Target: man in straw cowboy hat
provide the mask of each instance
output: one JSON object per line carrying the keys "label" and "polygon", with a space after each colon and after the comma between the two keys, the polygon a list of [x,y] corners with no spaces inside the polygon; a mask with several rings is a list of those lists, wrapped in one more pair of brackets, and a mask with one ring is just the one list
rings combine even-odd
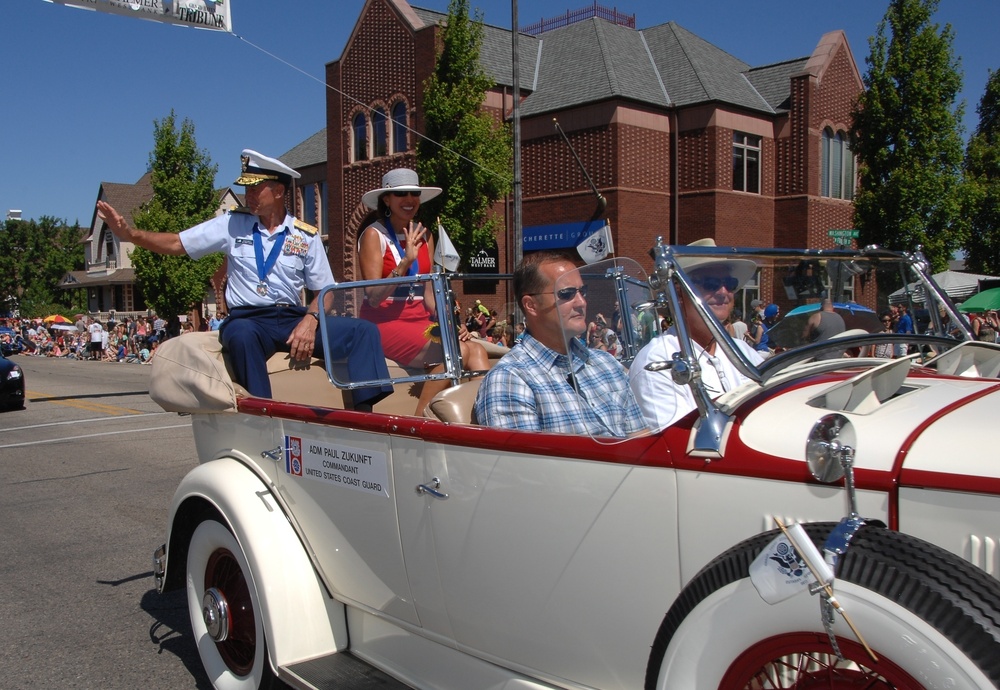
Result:
{"label": "man in straw cowboy hat", "polygon": [[[124,217],[103,200],[97,203],[98,214],[116,236],[153,252],[170,255],[187,255],[196,259],[214,252],[224,252],[228,257],[226,299],[230,314],[221,328],[220,338],[238,382],[254,396],[271,397],[271,388],[266,369],[267,359],[277,351],[289,351],[293,360],[307,360],[313,355],[322,356],[318,293],[307,307],[300,303],[303,288],[316,292],[336,282],[317,229],[294,218],[284,207],[293,181],[301,174],[278,160],[248,149],[242,152],[242,174],[235,184],[245,186],[247,207],[213,218],[177,234],[145,231],[129,227]],[[388,379],[378,328],[368,322],[340,317],[327,317],[331,354],[336,358],[346,358],[349,378],[354,381]],[[359,389],[353,392],[354,409],[367,410],[393,390],[388,386]]]}
{"label": "man in straw cowboy hat", "polygon": [[[630,383],[648,426],[658,430],[670,425],[697,407],[690,386],[675,384],[669,370],[649,371],[644,367],[651,362],[670,362],[680,347],[676,330],[671,328],[645,345],[636,356],[629,369]],[[735,306],[734,294],[755,274],[757,267],[752,260],[721,257],[678,257],[678,263],[692,281],[697,296],[723,325],[727,322]],[[694,353],[701,368],[701,378],[711,396],[716,397],[735,388],[746,380],[720,347],[686,295],[681,292],[680,299],[684,318],[693,342]],[[763,362],[762,356],[741,340],[733,343],[753,364]],[[689,246],[715,247],[715,241],[709,238],[696,241]]]}

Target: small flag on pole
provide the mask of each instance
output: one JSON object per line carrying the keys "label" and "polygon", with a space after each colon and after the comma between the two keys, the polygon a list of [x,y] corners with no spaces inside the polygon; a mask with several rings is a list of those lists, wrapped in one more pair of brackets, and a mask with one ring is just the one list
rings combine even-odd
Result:
{"label": "small flag on pole", "polygon": [[438,220],[438,242],[435,248],[434,260],[435,264],[440,265],[448,271],[457,271],[460,263],[460,257],[455,247],[451,241],[439,219]]}
{"label": "small flag on pole", "polygon": [[610,225],[608,222],[602,227],[582,240],[577,246],[577,250],[582,259],[588,264],[591,264],[601,260],[614,253],[614,249]]}
{"label": "small flag on pole", "polygon": [[827,584],[833,580],[834,574],[800,524],[794,523],[785,529],[768,544],[751,564],[749,570],[750,580],[762,598],[769,604],[775,604],[809,588],[819,577],[825,579],[821,584]]}

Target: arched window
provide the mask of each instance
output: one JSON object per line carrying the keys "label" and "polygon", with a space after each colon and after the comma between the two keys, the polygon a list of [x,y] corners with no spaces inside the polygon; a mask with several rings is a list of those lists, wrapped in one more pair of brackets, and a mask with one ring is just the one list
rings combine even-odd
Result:
{"label": "arched window", "polygon": [[407,149],[407,133],[406,124],[407,120],[405,103],[401,101],[394,104],[392,111],[392,135],[393,153],[405,152]]}
{"label": "arched window", "polygon": [[372,124],[374,144],[374,157],[385,156],[388,152],[388,142],[387,121],[385,111],[381,108],[375,108],[372,112]]}
{"label": "arched window", "polygon": [[821,153],[821,195],[826,197],[849,200],[853,200],[855,184],[855,162],[847,135],[841,131],[834,133],[830,127],[824,129],[822,136]]}
{"label": "arched window", "polygon": [[352,124],[354,161],[362,161],[368,159],[368,147],[367,124],[365,117],[363,113],[358,113],[354,118]]}

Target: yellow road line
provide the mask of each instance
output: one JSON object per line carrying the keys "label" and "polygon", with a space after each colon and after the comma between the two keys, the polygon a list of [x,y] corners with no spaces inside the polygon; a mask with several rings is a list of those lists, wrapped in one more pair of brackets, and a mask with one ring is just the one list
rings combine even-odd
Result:
{"label": "yellow road line", "polygon": [[142,414],[141,411],[100,403],[85,401],[76,399],[58,400],[54,400],[55,396],[33,391],[26,391],[29,402],[44,401],[59,405],[95,412],[118,415],[127,415]]}

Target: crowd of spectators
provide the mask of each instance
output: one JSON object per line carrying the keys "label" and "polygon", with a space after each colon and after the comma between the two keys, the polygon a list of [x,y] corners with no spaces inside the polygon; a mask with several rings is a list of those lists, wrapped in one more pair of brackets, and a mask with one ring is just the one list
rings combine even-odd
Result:
{"label": "crowd of spectators", "polygon": [[[181,322],[177,317],[168,321],[155,315],[117,320],[113,317],[103,321],[86,315],[78,314],[74,323],[59,324],[45,323],[43,319],[0,318],[0,346],[5,354],[13,354],[120,363],[150,364],[160,344],[165,340],[194,330],[192,321]],[[216,330],[224,317],[202,320],[202,330],[208,330],[212,324]]]}

